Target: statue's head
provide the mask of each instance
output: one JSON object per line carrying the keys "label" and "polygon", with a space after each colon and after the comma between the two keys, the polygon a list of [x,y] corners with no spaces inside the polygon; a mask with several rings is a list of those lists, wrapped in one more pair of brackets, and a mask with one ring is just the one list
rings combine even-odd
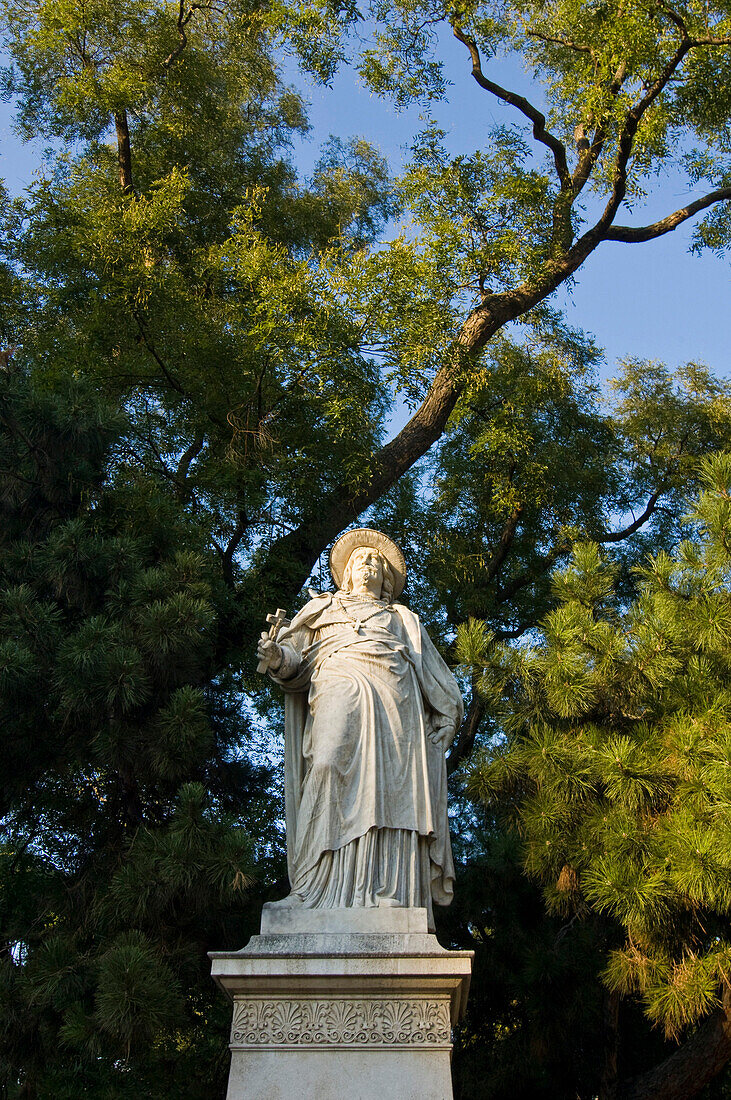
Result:
{"label": "statue's head", "polygon": [[350,592],[353,588],[353,570],[365,565],[365,557],[370,558],[369,567],[377,566],[381,573],[381,591],[380,598],[390,602],[398,597],[402,591],[406,580],[406,567],[403,555],[398,546],[385,534],[368,528],[361,528],[346,532],[337,539],[330,552],[330,567],[335,584],[343,591]]}
{"label": "statue's head", "polygon": [[369,546],[358,546],[350,555],[344,570],[340,587],[344,592],[351,592],[354,587],[358,587],[359,574],[362,570],[376,566],[380,569],[380,575],[381,585],[379,598],[390,603],[393,598],[395,583],[394,571],[385,555],[379,550]]}

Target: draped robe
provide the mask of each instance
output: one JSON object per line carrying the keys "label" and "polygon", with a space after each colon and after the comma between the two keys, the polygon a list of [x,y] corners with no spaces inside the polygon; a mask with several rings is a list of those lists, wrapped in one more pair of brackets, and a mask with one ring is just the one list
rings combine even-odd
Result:
{"label": "draped robe", "polygon": [[447,820],[445,744],[434,744],[427,734],[446,721],[454,730],[462,719],[463,707],[458,684],[413,613],[405,607],[341,593],[314,597],[278,636],[283,655],[281,667],[271,676],[286,692],[285,725],[285,766],[287,841],[290,883],[297,901],[311,908],[389,905],[424,906],[431,915],[432,900],[444,906],[452,899],[454,872]]}

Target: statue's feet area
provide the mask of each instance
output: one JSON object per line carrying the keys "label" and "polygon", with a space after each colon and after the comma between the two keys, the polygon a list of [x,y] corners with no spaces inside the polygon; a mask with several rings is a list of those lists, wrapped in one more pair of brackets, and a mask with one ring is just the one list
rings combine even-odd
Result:
{"label": "statue's feet area", "polygon": [[303,899],[297,894],[292,893],[277,901],[265,903],[263,908],[269,910],[289,910],[303,908],[304,904]]}
{"label": "statue's feet area", "polygon": [[[264,903],[264,908],[271,910],[284,910],[304,908],[305,906],[304,900],[298,895],[294,893],[291,893],[280,900]],[[407,908],[399,899],[387,897],[379,897],[374,905],[346,907],[355,909],[362,908],[370,909],[375,908]],[[338,908],[340,907],[317,906],[313,906],[314,909],[323,909]]]}
{"label": "statue's feet area", "polygon": [[326,908],[309,908],[299,899],[290,896],[277,902],[265,904],[262,911],[261,935],[326,935],[354,934],[425,935],[430,931],[428,924],[428,913],[426,909],[393,906]]}

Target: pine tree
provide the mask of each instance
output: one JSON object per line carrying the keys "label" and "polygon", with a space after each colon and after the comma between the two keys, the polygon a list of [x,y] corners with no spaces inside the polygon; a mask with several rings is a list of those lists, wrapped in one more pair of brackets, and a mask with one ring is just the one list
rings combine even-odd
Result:
{"label": "pine tree", "polygon": [[729,710],[731,701],[731,455],[721,454],[703,462],[703,489],[690,516],[691,534],[673,553],[660,552],[638,568],[639,594],[630,603],[617,597],[614,567],[592,543],[577,547],[571,564],[554,578],[557,607],[542,621],[540,642],[521,650],[491,650],[477,622],[461,632],[462,659],[481,666],[482,688],[509,700],[503,715],[503,730],[470,771],[470,788],[518,848],[525,873],[540,886],[548,913],[564,924],[564,935],[579,938],[593,932],[601,957],[596,970],[620,1014],[626,1003],[640,1005],[647,1020],[671,1041],[690,1036],[675,1057],[629,1080],[621,1046],[613,1052],[615,1071],[593,1085],[606,1097],[694,1096],[731,1060],[729,965],[731,958],[731,828]]}
{"label": "pine tree", "polygon": [[254,865],[254,847],[247,827],[261,817],[267,778],[231,753],[240,740],[242,720],[231,681],[214,663],[217,629],[231,599],[199,528],[135,478],[123,459],[127,417],[76,383],[64,399],[38,390],[20,366],[0,372],[0,711],[4,758],[0,798],[5,833],[0,853],[1,1001],[0,1078],[5,1095],[37,1098],[207,1096],[225,1077],[226,1005],[211,986],[205,951],[214,943],[240,946],[246,924],[245,896]]}

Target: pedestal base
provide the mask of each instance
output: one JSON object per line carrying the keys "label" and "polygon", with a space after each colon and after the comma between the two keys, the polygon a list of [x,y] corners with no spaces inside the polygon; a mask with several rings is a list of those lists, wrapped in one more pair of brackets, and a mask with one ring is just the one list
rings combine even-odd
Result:
{"label": "pedestal base", "polygon": [[325,1055],[314,1051],[282,1052],[277,1057],[233,1050],[227,1100],[279,1100],[286,1096],[290,1100],[399,1100],[453,1100],[449,1057],[422,1052],[416,1053],[393,1051],[387,1057],[361,1052],[350,1052],[344,1056]]}
{"label": "pedestal base", "polygon": [[451,1028],[465,1008],[473,952],[448,952],[427,931],[425,909],[276,910],[264,908],[262,931],[239,953],[211,952],[213,977],[234,1001],[231,1041],[232,1060],[227,1100],[385,1100],[451,1100]]}

